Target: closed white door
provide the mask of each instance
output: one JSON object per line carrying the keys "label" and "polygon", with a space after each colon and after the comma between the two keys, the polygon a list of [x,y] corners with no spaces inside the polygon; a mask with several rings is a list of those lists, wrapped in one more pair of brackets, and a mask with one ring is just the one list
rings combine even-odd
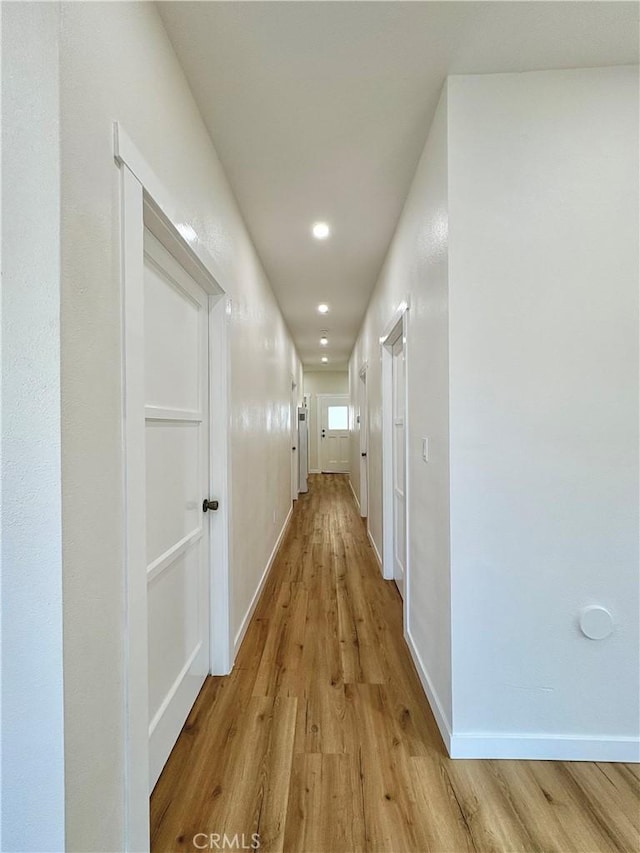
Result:
{"label": "closed white door", "polygon": [[331,397],[320,397],[320,430],[319,449],[321,472],[326,473],[347,473],[349,469],[349,448],[348,399],[347,395],[338,395]]}
{"label": "closed white door", "polygon": [[358,386],[359,390],[358,410],[359,412],[359,437],[360,459],[360,508],[362,517],[368,517],[368,414],[366,372],[360,375]]}
{"label": "closed white door", "polygon": [[149,232],[145,232],[144,299],[146,494],[146,557],[147,569],[149,738],[149,786],[152,790],[209,671],[209,512],[203,513],[203,500],[209,497],[208,338],[208,297],[175,259]]}
{"label": "closed white door", "polygon": [[294,378],[292,376],[292,385],[290,407],[291,447],[292,451],[291,456],[291,496],[293,501],[298,500],[299,488],[299,460],[298,421],[298,414],[297,385]]}
{"label": "closed white door", "polygon": [[394,579],[402,596],[404,597],[404,587],[406,555],[406,482],[405,445],[405,389],[403,335],[392,345],[392,378],[393,392],[392,396],[393,414],[392,450],[393,468],[393,487]]}

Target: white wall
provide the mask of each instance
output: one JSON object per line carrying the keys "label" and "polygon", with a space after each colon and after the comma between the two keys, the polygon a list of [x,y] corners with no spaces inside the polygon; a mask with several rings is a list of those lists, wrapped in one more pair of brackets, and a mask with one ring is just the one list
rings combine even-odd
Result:
{"label": "white wall", "polygon": [[[369,414],[369,528],[380,556],[383,552],[382,529],[381,367],[379,338],[400,303],[409,296],[407,359],[408,370],[409,518],[412,533],[409,551],[412,576],[412,592],[408,617],[409,632],[429,683],[433,701],[449,727],[451,722],[449,527],[448,346],[447,248],[448,234],[447,167],[447,92],[444,88],[421,160],[388,254],[373,295],[350,364],[352,406],[356,407],[360,366],[368,362],[367,383]],[[356,430],[352,436],[352,483],[359,497],[359,484],[359,436]],[[431,456],[428,466],[422,460],[421,436],[429,436]]]}
{"label": "white wall", "polygon": [[[67,842],[68,850],[123,850],[123,635],[124,613],[121,399],[121,322],[118,170],[113,161],[112,122],[118,120],[189,219],[218,263],[221,284],[233,298],[231,325],[232,559],[233,625],[237,633],[290,507],[290,409],[291,373],[303,384],[298,359],[219,162],[153,3],[69,3],[62,6],[61,51],[62,153],[62,305],[63,505]],[[246,532],[246,520],[251,518],[251,536]]]}
{"label": "white wall", "polygon": [[[379,336],[397,304],[409,294],[409,489],[412,591],[409,606],[409,640],[445,739],[455,756],[515,756],[615,759],[637,757],[638,701],[638,90],[637,67],[450,78],[431,129],[425,151],[352,356],[350,368],[352,402],[356,402],[358,368],[368,360],[370,423],[370,528],[378,549],[382,551]],[[577,628],[581,608],[598,603],[612,612],[616,629],[606,641],[587,640]],[[420,460],[420,437],[429,437],[430,462]],[[352,454],[357,456],[358,436],[353,434]]]}
{"label": "white wall", "polygon": [[309,471],[320,471],[320,462],[318,454],[318,425],[319,411],[318,394],[349,394],[349,376],[347,371],[309,371],[305,370],[303,380],[304,395],[310,395],[309,406]]}
{"label": "white wall", "polygon": [[2,721],[1,744],[2,765],[0,850],[10,851],[64,849],[64,757],[63,742],[60,409],[60,362],[59,173],[57,41],[58,17],[56,8],[47,4],[2,4],[2,299]]}
{"label": "white wall", "polygon": [[[454,720],[455,733],[563,735],[595,740],[638,735],[638,73],[637,67],[451,78],[449,124],[451,428]],[[611,609],[616,631],[600,643],[583,637],[576,624],[580,609],[592,603]]]}

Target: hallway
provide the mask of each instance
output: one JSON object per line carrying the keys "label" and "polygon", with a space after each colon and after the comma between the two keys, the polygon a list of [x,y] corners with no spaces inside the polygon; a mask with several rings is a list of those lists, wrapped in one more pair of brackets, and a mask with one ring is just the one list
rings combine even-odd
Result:
{"label": "hallway", "polygon": [[260,849],[308,853],[350,853],[354,851],[540,851],[634,851],[638,832],[638,768],[632,765],[522,761],[450,761],[446,753],[403,639],[401,600],[393,583],[382,580],[345,475],[317,475],[310,477],[310,491],[298,500],[288,531],[230,677],[207,679],[151,798],[151,838],[153,851],[211,849],[208,836],[238,836],[235,849],[251,845],[253,832],[260,836]]}

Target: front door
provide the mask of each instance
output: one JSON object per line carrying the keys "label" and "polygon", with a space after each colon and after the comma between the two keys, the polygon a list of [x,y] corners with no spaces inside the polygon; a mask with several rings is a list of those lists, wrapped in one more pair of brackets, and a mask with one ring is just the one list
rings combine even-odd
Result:
{"label": "front door", "polygon": [[145,234],[144,299],[146,494],[146,556],[148,624],[149,765],[149,790],[153,789],[210,668],[209,631],[210,612],[209,589],[209,514],[203,513],[203,499],[209,495],[208,297],[177,261],[147,230]]}
{"label": "front door", "polygon": [[321,397],[320,414],[320,465],[322,473],[347,473],[349,469],[349,449],[348,396],[344,395]]}
{"label": "front door", "polygon": [[392,450],[393,468],[393,496],[394,580],[404,598],[404,585],[406,558],[406,495],[405,432],[405,379],[403,338],[401,334],[392,347],[392,376],[393,392],[392,396],[393,414]]}

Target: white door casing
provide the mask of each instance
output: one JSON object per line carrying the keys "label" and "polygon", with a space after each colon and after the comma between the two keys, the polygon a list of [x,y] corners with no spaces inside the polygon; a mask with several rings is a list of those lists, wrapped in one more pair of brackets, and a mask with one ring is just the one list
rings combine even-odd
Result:
{"label": "white door casing", "polygon": [[209,515],[203,512],[203,499],[209,497],[208,296],[151,233],[145,230],[144,301],[146,522],[149,730],[149,789],[153,788],[209,670]]}
{"label": "white door casing", "polygon": [[368,424],[367,378],[367,366],[365,365],[360,371],[359,375],[358,390],[359,445],[360,459],[360,511],[361,517],[368,517]]}
{"label": "white door casing", "polygon": [[405,383],[404,376],[405,356],[402,336],[400,334],[392,346],[392,455],[393,523],[393,576],[400,593],[404,598],[404,585],[407,543],[406,536],[406,475],[405,430]]}
{"label": "white door casing", "polygon": [[299,492],[299,453],[300,451],[298,437],[298,395],[297,391],[298,387],[293,374],[291,380],[290,422],[291,442],[291,495],[292,501],[297,500]]}
{"label": "white door casing", "polygon": [[209,514],[211,598],[210,663],[214,675],[228,674],[233,664],[233,634],[230,615],[232,593],[229,560],[231,487],[229,437],[229,328],[233,302],[225,292],[234,289],[194,226],[185,227],[185,214],[180,200],[172,196],[120,124],[114,123],[114,159],[120,171],[121,203],[121,247],[123,326],[123,458],[125,553],[124,567],[126,584],[124,635],[125,695],[124,791],[125,809],[125,850],[140,853],[149,849],[149,679],[146,529],[146,456],[144,302],[145,280],[144,235],[147,227],[208,296],[209,307],[210,495],[220,500],[219,511]]}
{"label": "white door casing", "polygon": [[409,297],[398,305],[386,325],[380,339],[382,394],[382,506],[383,514],[382,555],[382,574],[385,579],[397,581],[403,597],[404,632],[410,632],[411,568],[409,500],[411,492],[411,472],[407,462],[409,455],[410,425],[408,421],[408,373],[410,369],[409,358]]}
{"label": "white door casing", "polygon": [[349,421],[348,417],[349,403],[348,395],[318,395],[319,403],[319,436],[318,441],[320,470],[324,473],[349,473]]}

